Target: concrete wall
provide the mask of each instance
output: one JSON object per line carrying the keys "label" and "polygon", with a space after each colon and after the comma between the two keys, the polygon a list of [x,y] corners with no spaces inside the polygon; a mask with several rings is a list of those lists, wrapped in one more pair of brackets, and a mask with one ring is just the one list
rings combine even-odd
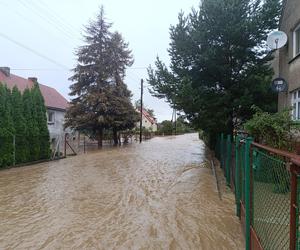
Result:
{"label": "concrete wall", "polygon": [[296,27],[300,24],[300,0],[287,0],[285,8],[282,15],[281,20],[280,30],[285,32],[288,37],[288,41],[287,45],[280,49],[279,54],[279,68],[280,76],[284,78],[288,82],[289,88],[287,93],[279,93],[278,98],[278,109],[281,110],[286,107],[291,107],[291,92],[299,88],[300,88],[300,57],[294,58],[293,53],[294,42],[293,39],[293,32]]}

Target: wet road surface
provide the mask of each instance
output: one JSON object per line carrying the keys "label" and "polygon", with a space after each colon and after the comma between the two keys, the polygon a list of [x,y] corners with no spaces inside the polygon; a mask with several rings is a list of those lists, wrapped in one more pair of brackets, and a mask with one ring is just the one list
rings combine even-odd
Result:
{"label": "wet road surface", "polygon": [[234,214],[234,199],[232,194],[222,186],[223,200],[219,199],[215,180],[206,158],[204,143],[198,140],[196,133],[174,137],[155,138],[140,145],[134,143],[125,147],[108,149],[53,162],[0,171],[0,249],[193,249],[244,249],[244,242],[239,221]]}

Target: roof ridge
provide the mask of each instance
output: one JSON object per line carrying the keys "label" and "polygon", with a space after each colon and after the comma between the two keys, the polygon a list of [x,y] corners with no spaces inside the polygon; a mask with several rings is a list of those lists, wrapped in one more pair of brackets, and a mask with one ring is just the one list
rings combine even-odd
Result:
{"label": "roof ridge", "polygon": [[[46,107],[53,108],[57,108],[65,110],[68,106],[68,100],[54,87],[50,86],[37,82],[42,94],[44,98]],[[29,78],[25,78],[14,74],[10,74],[10,76],[7,76],[0,72],[0,82],[2,82],[6,84],[9,88],[13,88],[15,85],[22,92],[27,88],[31,89],[34,85],[35,81]]]}

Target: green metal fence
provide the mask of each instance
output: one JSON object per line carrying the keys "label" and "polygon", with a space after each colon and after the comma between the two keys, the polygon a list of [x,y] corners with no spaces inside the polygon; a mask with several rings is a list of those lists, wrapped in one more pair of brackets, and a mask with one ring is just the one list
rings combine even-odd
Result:
{"label": "green metal fence", "polygon": [[251,138],[240,135],[235,136],[235,141],[232,141],[232,137],[221,135],[217,147],[219,150],[216,155],[219,159],[225,176],[227,185],[231,187],[234,191],[236,200],[236,213],[241,219],[245,231],[246,249],[268,249],[272,250],[281,249],[300,249],[300,237],[299,214],[298,205],[300,201],[300,157],[291,153],[275,149],[259,144],[252,142]]}
{"label": "green metal fence", "polygon": [[289,212],[290,204],[290,173],[286,168],[286,162],[277,156],[272,156],[267,152],[254,147],[252,154],[253,158],[252,163],[253,178],[252,201],[253,205],[252,216],[252,223],[253,227],[260,239],[260,242],[264,249],[289,249],[289,230],[290,210]]}

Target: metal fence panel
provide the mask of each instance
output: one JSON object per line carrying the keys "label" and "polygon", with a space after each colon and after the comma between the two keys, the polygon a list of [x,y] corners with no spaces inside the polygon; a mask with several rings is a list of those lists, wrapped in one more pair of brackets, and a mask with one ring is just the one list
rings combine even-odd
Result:
{"label": "metal fence panel", "polygon": [[[230,184],[235,193],[237,214],[241,219],[245,226],[246,240],[246,249],[250,249],[249,236],[253,237],[257,240],[263,249],[295,249],[300,250],[300,212],[298,206],[300,203],[300,168],[300,157],[294,154],[288,152],[275,149],[256,143],[252,143],[250,138],[236,137],[235,146],[235,150],[230,151],[233,148],[231,143],[229,150],[228,137],[221,136],[219,141],[220,159],[226,179],[229,171],[231,180]],[[291,181],[291,176],[296,176],[298,185],[294,186]],[[295,216],[290,215],[293,208],[296,212]],[[245,209],[243,214],[241,213],[241,203]],[[254,236],[250,232],[250,226],[252,226]],[[290,166],[294,166],[297,171],[291,170]],[[293,203],[291,193],[293,193],[295,198]],[[229,159],[231,159],[231,164],[227,164]],[[234,151],[234,156],[230,153]],[[293,160],[297,158],[297,163]],[[297,190],[292,192],[290,190]]]}
{"label": "metal fence panel", "polygon": [[252,165],[253,175],[253,194],[252,192],[253,206],[252,214],[253,222],[253,227],[260,239],[262,246],[266,249],[289,249],[289,231],[290,209],[290,172],[287,170],[285,161],[279,158],[273,156],[261,150],[254,148],[253,151],[253,161]]}

